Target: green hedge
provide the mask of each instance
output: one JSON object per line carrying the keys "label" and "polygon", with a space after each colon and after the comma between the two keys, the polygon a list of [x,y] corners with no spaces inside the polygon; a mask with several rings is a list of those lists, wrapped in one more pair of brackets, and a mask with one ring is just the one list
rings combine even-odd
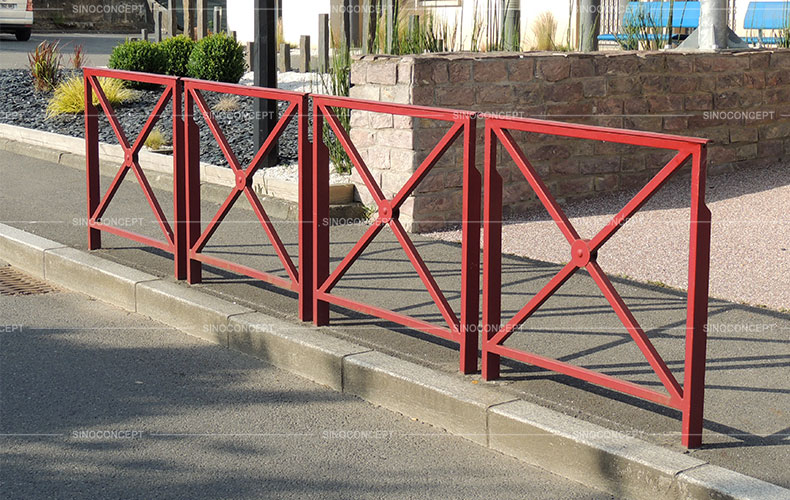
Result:
{"label": "green hedge", "polygon": [[225,33],[219,33],[204,38],[196,43],[189,60],[188,67],[189,76],[200,79],[232,83],[237,83],[245,73],[247,66],[244,56],[244,49],[242,45]]}
{"label": "green hedge", "polygon": [[169,38],[163,41],[159,45],[159,49],[163,52],[166,59],[166,74],[170,75],[183,77],[188,75],[188,63],[192,52],[195,46],[195,42],[184,34],[178,36]]}
{"label": "green hedge", "polygon": [[113,50],[109,60],[109,67],[113,69],[153,73],[164,74],[167,68],[167,57],[157,44],[142,40],[128,41],[116,46]]}

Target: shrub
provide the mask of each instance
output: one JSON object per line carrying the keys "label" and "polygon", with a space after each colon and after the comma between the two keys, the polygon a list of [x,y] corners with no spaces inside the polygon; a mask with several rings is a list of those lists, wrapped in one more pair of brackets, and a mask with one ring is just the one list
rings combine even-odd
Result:
{"label": "shrub", "polygon": [[113,50],[109,60],[109,67],[113,69],[142,72],[164,74],[167,66],[167,59],[165,55],[158,45],[144,40],[138,40],[134,41],[127,41],[116,46]]}
{"label": "shrub", "polygon": [[188,64],[188,75],[194,78],[223,82],[237,83],[243,75],[247,67],[244,57],[244,47],[225,33],[219,33],[204,38],[196,43]]}
{"label": "shrub", "polygon": [[60,72],[60,66],[61,56],[59,50],[59,42],[50,42],[44,41],[39,44],[34,51],[28,55],[29,64],[34,86],[36,90],[43,91],[50,91],[54,89],[58,83]]}
{"label": "shrub", "polygon": [[555,38],[557,27],[557,22],[552,13],[547,11],[541,14],[535,21],[532,28],[535,40],[535,45],[533,50],[548,51],[555,50],[556,47]]}
{"label": "shrub", "polygon": [[79,70],[83,68],[83,67],[87,61],[84,50],[84,46],[81,44],[79,44],[74,46],[73,54],[70,58],[70,63],[75,70]]}
{"label": "shrub", "polygon": [[[84,90],[84,79],[80,76],[74,76],[56,86],[53,96],[48,103],[46,117],[47,119],[64,114],[75,114],[82,113],[85,107]],[[123,80],[99,77],[98,80],[109,102],[113,105],[122,104],[132,100],[136,97],[136,93],[125,85]],[[94,92],[93,99],[94,105],[98,105],[98,99]]]}
{"label": "shrub", "polygon": [[180,77],[187,76],[188,72],[188,64],[190,57],[195,45],[194,41],[186,35],[181,35],[169,38],[163,41],[159,44],[159,48],[163,53],[166,60],[166,74]]}
{"label": "shrub", "polygon": [[163,146],[170,145],[170,142],[165,136],[159,127],[155,127],[149,134],[144,143],[144,145],[150,149],[155,151],[160,150]]}

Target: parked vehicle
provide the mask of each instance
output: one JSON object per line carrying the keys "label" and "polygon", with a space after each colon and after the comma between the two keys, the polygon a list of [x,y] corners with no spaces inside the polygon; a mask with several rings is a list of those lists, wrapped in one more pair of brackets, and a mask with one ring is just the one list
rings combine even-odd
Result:
{"label": "parked vehicle", "polygon": [[26,41],[30,39],[32,31],[33,21],[33,0],[0,0],[0,33],[13,33],[18,41]]}

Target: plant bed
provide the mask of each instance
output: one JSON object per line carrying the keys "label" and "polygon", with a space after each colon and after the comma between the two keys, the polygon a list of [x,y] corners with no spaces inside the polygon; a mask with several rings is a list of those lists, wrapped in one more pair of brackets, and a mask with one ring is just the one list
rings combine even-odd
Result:
{"label": "plant bed", "polygon": [[[28,70],[1,70],[0,78],[0,122],[23,127],[77,137],[84,138],[84,119],[82,114],[58,116],[46,119],[46,108],[52,94],[34,91]],[[214,115],[242,165],[249,164],[255,153],[252,134],[252,118],[254,114],[254,98],[238,97],[236,109],[225,111],[214,111]],[[142,127],[161,95],[161,89],[148,90],[136,90],[137,98],[133,101],[115,108],[116,114],[131,141]],[[202,117],[198,117],[197,122],[200,130],[201,148],[201,161],[228,168],[227,162],[211,132]],[[280,163],[285,164],[297,161],[297,124],[292,120],[279,140]],[[104,114],[100,113],[99,137],[101,142],[119,144],[117,139]],[[168,118],[172,108],[169,103],[157,125],[165,135],[172,137],[172,122]],[[212,110],[222,97],[207,91],[204,95]],[[286,103],[279,103],[278,107],[281,114],[286,110]],[[64,72],[63,79],[70,75]]]}

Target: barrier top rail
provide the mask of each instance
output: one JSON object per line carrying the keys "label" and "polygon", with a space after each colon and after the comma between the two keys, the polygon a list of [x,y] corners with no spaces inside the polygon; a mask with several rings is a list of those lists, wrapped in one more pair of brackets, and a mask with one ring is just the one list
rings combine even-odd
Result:
{"label": "barrier top rail", "polygon": [[167,85],[172,84],[182,79],[176,76],[155,74],[141,72],[103,68],[93,67],[86,67],[83,69],[85,76],[90,76],[103,77],[154,84]]}
{"label": "barrier top rail", "polygon": [[636,130],[577,124],[557,121],[529,118],[509,117],[488,113],[480,113],[479,116],[488,120],[494,120],[499,127],[526,132],[540,133],[557,136],[594,140],[659,148],[664,149],[676,150],[684,146],[695,145],[702,145],[710,143],[709,139],[642,131]]}

